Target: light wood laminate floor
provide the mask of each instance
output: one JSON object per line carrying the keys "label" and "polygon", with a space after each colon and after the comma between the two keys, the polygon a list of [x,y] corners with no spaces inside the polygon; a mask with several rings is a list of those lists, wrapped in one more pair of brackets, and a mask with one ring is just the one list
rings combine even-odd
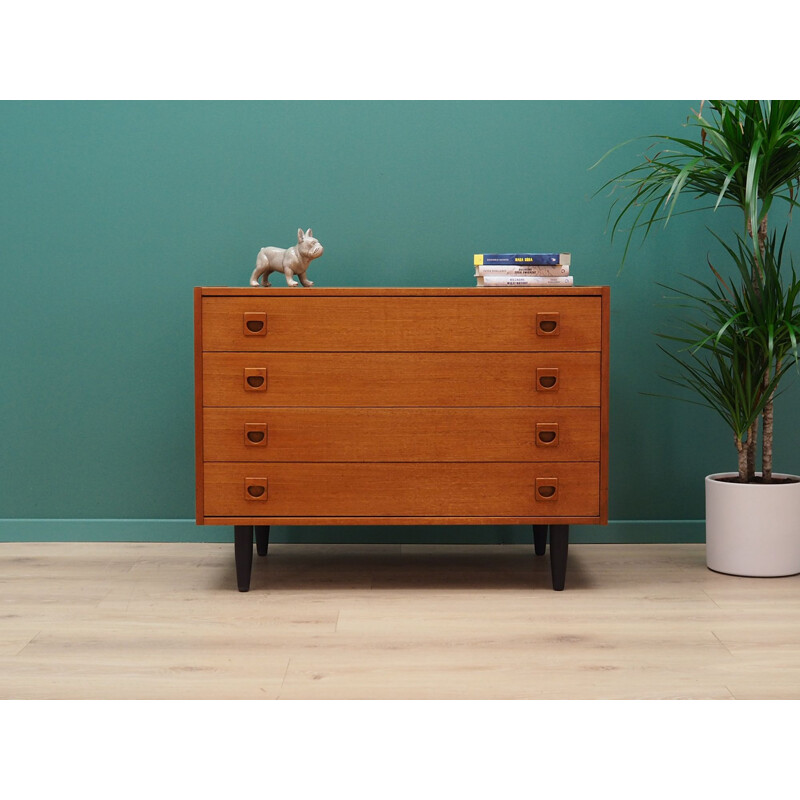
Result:
{"label": "light wood laminate floor", "polygon": [[74,543],[0,543],[0,698],[83,699],[800,699],[800,578],[748,579],[715,574],[705,568],[703,544],[572,545],[565,592],[553,592],[550,585],[549,556],[535,557],[532,546],[271,545],[267,558],[254,557],[251,592],[236,591],[232,544]]}

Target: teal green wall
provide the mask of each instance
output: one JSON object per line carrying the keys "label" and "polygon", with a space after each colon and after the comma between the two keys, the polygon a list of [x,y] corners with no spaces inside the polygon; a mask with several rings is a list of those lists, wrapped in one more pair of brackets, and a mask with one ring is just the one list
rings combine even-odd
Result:
{"label": "teal green wall", "polygon": [[[592,196],[605,179],[634,161],[643,148],[633,144],[590,172],[589,167],[612,146],[640,134],[679,132],[694,101],[443,102],[0,102],[0,207],[0,403],[0,539],[121,539],[228,540],[230,529],[194,526],[192,286],[246,284],[261,245],[291,245],[298,227],[312,227],[327,250],[310,272],[319,286],[472,286],[471,255],[478,251],[570,250],[577,283],[612,286],[610,528],[575,531],[586,540],[696,540],[702,536],[703,475],[736,466],[730,437],[711,412],[641,393],[667,389],[655,375],[661,365],[653,334],[669,317],[655,280],[672,280],[677,271],[702,271],[711,240],[704,225],[726,233],[737,220],[721,213],[678,218],[633,252],[620,275],[621,242],[612,244],[605,230],[609,199]],[[796,387],[779,401],[776,467],[800,473],[800,433],[789,412],[799,404]],[[419,541],[420,530],[305,529],[275,529],[278,540],[357,540],[366,533],[383,541]],[[438,530],[441,540],[512,541],[530,536],[526,529]],[[796,254],[800,227],[796,221],[792,239]]]}

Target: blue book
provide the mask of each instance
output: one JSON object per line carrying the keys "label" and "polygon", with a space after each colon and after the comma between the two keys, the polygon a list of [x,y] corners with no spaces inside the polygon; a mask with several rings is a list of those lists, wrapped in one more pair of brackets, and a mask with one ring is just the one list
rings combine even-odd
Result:
{"label": "blue book", "polygon": [[570,262],[570,253],[496,253],[492,254],[474,254],[474,266],[495,265],[524,265],[537,266],[560,265],[568,266]]}

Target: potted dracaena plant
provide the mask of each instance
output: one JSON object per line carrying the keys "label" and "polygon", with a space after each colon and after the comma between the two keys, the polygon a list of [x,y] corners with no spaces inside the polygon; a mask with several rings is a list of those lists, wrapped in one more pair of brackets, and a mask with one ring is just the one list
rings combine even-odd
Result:
{"label": "potted dracaena plant", "polygon": [[[601,186],[622,191],[608,213],[613,217],[612,240],[624,220],[630,220],[623,264],[635,230],[648,237],[657,221],[668,222],[682,196],[708,201],[682,212],[733,206],[742,212],[742,228],[730,246],[717,236],[731,262],[727,278],[709,262],[712,276],[704,281],[688,275],[689,287],[676,292],[689,316],[680,319],[682,334],[660,336],[679,348],[676,353],[662,347],[678,370],[666,380],[692,392],[694,399],[680,398],[713,408],[732,430],[739,470],[706,476],[706,524],[707,566],[713,570],[735,575],[774,576],[800,573],[800,477],[773,471],[774,403],[784,377],[798,360],[800,333],[800,282],[792,265],[788,276],[785,260],[786,229],[780,239],[768,227],[768,215],[781,205],[785,211],[797,206],[800,186],[800,101],[752,101],[710,101],[707,114],[702,103],[685,124],[697,138],[666,136],[645,137],[662,148]],[[761,470],[756,470],[758,439],[761,443]]]}

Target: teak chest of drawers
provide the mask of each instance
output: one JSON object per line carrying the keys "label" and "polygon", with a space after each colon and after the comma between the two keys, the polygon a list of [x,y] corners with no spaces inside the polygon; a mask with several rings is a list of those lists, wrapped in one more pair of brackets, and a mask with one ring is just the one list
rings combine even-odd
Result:
{"label": "teak chest of drawers", "polygon": [[254,534],[259,555],[267,552],[269,525],[532,524],[536,554],[544,554],[549,533],[553,588],[564,588],[569,524],[607,523],[609,288],[394,288],[280,289],[196,287],[195,291],[196,523],[233,525],[238,588],[249,590]]}

